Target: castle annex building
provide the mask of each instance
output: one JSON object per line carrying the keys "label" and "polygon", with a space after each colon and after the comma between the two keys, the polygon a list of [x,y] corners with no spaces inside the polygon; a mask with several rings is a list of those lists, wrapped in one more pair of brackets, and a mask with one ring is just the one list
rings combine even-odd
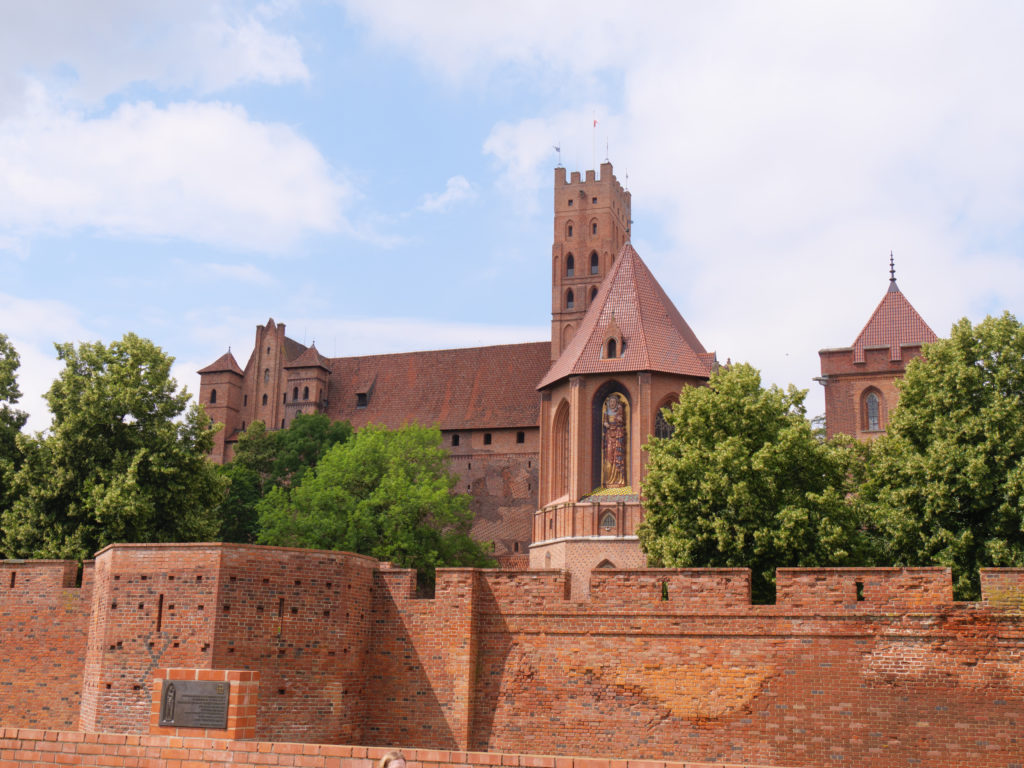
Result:
{"label": "castle annex building", "polygon": [[[229,352],[201,371],[200,399],[211,418],[226,425],[217,435],[212,459],[227,462],[240,434],[257,419],[272,429],[285,428],[298,414],[321,413],[359,428],[374,422],[394,429],[408,422],[439,426],[463,490],[472,494],[475,538],[492,541],[506,565],[569,570],[577,576],[573,589],[585,593],[590,569],[645,567],[635,532],[644,514],[639,492],[647,470],[643,446],[651,435],[669,434],[661,409],[677,400],[682,387],[706,384],[717,364],[629,242],[631,199],[606,161],[598,174],[555,169],[551,269],[551,340],[543,342],[330,359],[286,336],[284,324],[271,320],[257,327],[253,350],[243,369]],[[820,351],[829,437],[841,431],[867,439],[882,432],[898,395],[894,383],[924,344],[937,338],[897,287],[893,271],[885,296],[852,347]]]}

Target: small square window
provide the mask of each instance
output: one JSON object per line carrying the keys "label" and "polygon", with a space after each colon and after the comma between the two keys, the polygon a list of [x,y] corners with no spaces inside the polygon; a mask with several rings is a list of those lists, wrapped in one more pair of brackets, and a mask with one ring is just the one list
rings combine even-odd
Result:
{"label": "small square window", "polygon": [[525,431],[518,431],[516,435],[516,443],[521,444],[525,443]]}
{"label": "small square window", "polygon": [[364,392],[362,393],[357,393],[357,401],[356,408],[366,408],[368,403],[368,394]]}
{"label": "small square window", "polygon": [[570,198],[568,201],[568,206],[571,207],[574,205],[574,200]]}
{"label": "small square window", "polygon": [[492,434],[490,433],[484,433],[484,440],[483,438],[484,445],[491,445],[492,441]]}
{"label": "small square window", "polygon": [[460,442],[460,436],[457,434],[453,434],[451,437],[451,446],[455,447],[459,446]]}
{"label": "small square window", "polygon": [[596,204],[598,202],[598,198],[597,197],[593,197],[592,200],[592,204]]}

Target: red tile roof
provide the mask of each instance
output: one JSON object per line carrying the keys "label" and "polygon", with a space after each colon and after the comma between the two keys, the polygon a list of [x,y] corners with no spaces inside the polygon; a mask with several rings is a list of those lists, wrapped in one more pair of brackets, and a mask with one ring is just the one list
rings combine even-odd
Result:
{"label": "red tile roof", "polygon": [[203,374],[225,372],[230,372],[241,376],[244,373],[237,363],[230,350],[223,355],[211,364],[198,371],[199,374]]}
{"label": "red tile roof", "polygon": [[[412,422],[428,425],[438,424],[444,430],[529,427],[539,424],[539,399],[534,388],[550,363],[550,342],[537,342],[494,346],[330,359],[329,402],[327,413],[334,420],[346,419],[357,429],[371,422],[393,428]],[[357,393],[369,390],[366,408],[357,407]]]}
{"label": "red tile roof", "polygon": [[[296,357],[284,366],[285,369],[319,367],[329,371],[331,370],[328,360],[319,354],[314,345],[305,349]],[[287,352],[287,342],[291,340],[286,337],[286,354]],[[292,343],[297,346],[297,341]]]}
{"label": "red tile roof", "polygon": [[865,362],[865,348],[889,348],[891,361],[900,361],[902,357],[902,348],[908,346],[917,346],[935,341],[938,337],[925,322],[898,288],[895,278],[891,278],[889,288],[869,320],[852,345],[855,363]]}
{"label": "red tile roof", "polygon": [[[713,353],[708,353],[630,243],[625,243],[570,343],[543,378],[537,388],[544,388],[570,375],[624,371],[655,371],[709,378],[715,357]],[[623,346],[617,358],[604,358],[605,342],[609,331],[620,330]]]}

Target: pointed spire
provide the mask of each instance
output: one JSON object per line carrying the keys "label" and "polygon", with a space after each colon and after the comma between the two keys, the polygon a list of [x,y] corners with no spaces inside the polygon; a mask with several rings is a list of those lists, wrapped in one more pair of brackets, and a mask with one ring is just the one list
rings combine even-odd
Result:
{"label": "pointed spire", "polygon": [[234,357],[229,347],[228,351],[211,364],[198,371],[199,374],[227,372],[242,376],[243,372]]}
{"label": "pointed spire", "polygon": [[888,290],[891,292],[899,292],[899,289],[896,283],[894,262],[894,258],[892,250],[890,252],[890,284]]}

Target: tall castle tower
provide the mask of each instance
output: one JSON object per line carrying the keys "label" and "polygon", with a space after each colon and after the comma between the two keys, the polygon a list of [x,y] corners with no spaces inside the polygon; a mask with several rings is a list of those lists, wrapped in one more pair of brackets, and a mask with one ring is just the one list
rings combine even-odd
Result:
{"label": "tall castle tower", "polygon": [[616,255],[628,239],[631,216],[631,194],[616,180],[610,161],[601,164],[599,179],[593,170],[586,171],[585,181],[577,170],[573,172],[567,182],[565,167],[555,168],[554,199],[554,237],[552,251],[552,312],[551,361],[555,361],[568,345],[597,294],[599,287],[614,263]]}

